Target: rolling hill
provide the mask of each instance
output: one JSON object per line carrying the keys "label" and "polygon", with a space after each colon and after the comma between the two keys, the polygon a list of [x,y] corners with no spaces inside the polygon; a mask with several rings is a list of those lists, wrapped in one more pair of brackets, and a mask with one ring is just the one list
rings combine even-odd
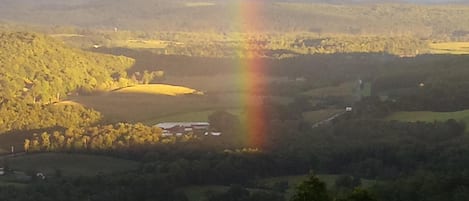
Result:
{"label": "rolling hill", "polygon": [[252,14],[250,22],[255,22],[260,31],[300,32],[364,34],[408,35],[412,33],[427,37],[431,35],[449,35],[462,31],[469,30],[469,16],[467,15],[469,8],[466,4],[460,4],[438,1],[302,1],[239,1],[235,0],[225,1],[218,0],[200,1],[147,1],[143,0],[127,1],[123,0],[119,1],[103,0],[98,1],[84,0],[63,1],[53,0],[34,1],[30,0],[4,0],[0,9],[0,19],[31,24],[54,25],[68,25],[82,27],[111,28],[154,31],[219,31],[223,32],[242,31],[245,26],[240,20],[247,15],[240,6],[254,7],[258,6],[259,10]]}
{"label": "rolling hill", "polygon": [[121,74],[133,64],[133,60],[125,57],[119,57],[101,54],[85,52],[80,50],[68,48],[60,42],[41,34],[21,32],[0,32],[0,133],[4,131],[37,129],[53,127],[67,127],[75,125],[85,125],[95,122],[100,118],[98,113],[78,105],[52,105],[70,93],[81,92],[89,92],[100,89],[106,89],[118,84],[116,76]]}

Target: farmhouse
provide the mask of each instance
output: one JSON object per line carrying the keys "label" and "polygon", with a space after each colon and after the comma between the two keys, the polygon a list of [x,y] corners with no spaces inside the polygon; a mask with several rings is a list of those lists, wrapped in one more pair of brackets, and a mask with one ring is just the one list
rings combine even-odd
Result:
{"label": "farmhouse", "polygon": [[165,123],[160,123],[155,125],[163,130],[163,136],[174,136],[172,135],[180,136],[191,132],[195,134],[204,133],[208,131],[210,126],[211,125],[207,122],[163,122]]}

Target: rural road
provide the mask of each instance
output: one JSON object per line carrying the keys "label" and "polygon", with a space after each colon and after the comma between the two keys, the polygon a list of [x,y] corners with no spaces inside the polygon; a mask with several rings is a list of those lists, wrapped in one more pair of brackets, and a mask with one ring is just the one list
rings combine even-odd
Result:
{"label": "rural road", "polygon": [[346,111],[342,111],[342,112],[337,113],[332,116],[328,118],[315,123],[312,126],[312,128],[315,128],[328,123],[337,118],[346,113]]}

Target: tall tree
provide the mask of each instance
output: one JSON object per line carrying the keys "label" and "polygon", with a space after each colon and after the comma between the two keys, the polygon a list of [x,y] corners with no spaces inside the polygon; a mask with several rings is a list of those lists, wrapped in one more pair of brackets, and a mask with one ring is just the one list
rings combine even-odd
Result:
{"label": "tall tree", "polygon": [[301,184],[296,187],[296,192],[294,196],[292,197],[291,201],[332,201],[332,200],[327,191],[326,185],[324,182],[320,181],[318,177],[313,173],[310,173],[310,174],[307,180],[302,182]]}

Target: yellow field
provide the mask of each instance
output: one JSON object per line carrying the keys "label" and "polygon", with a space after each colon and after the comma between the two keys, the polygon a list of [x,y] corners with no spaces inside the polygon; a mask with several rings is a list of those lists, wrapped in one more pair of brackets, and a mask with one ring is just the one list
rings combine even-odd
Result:
{"label": "yellow field", "polygon": [[[166,48],[169,44],[173,43],[169,41],[157,40],[148,40],[134,39],[130,39],[128,40],[116,40],[112,41],[112,46],[117,47],[124,47],[134,49],[157,49]],[[182,45],[181,43],[177,43],[178,45]]]}
{"label": "yellow field", "polygon": [[124,88],[113,91],[113,93],[141,93],[148,94],[163,95],[174,96],[190,94],[195,94],[202,95],[203,93],[191,88],[180,86],[161,84],[149,84],[145,85],[138,85]]}
{"label": "yellow field", "polygon": [[72,105],[77,106],[75,105],[80,105],[82,104],[73,101],[67,100],[66,101],[62,101],[54,104],[57,105]]}
{"label": "yellow field", "polygon": [[325,109],[313,111],[308,111],[303,113],[303,116],[305,120],[309,122],[314,123],[318,122],[333,116],[334,115],[343,111],[345,110],[343,109],[336,109],[330,108],[332,109]]}
{"label": "yellow field", "polygon": [[431,50],[431,53],[436,54],[469,54],[469,42],[448,42],[444,43],[432,43],[429,45]]}
{"label": "yellow field", "polygon": [[199,7],[210,6],[214,6],[215,4],[216,3],[208,2],[189,2],[185,3],[185,6],[188,7]]}
{"label": "yellow field", "polygon": [[76,34],[52,34],[49,36],[53,37],[57,37],[61,38],[60,37],[64,38],[71,37],[84,37],[84,35]]}

